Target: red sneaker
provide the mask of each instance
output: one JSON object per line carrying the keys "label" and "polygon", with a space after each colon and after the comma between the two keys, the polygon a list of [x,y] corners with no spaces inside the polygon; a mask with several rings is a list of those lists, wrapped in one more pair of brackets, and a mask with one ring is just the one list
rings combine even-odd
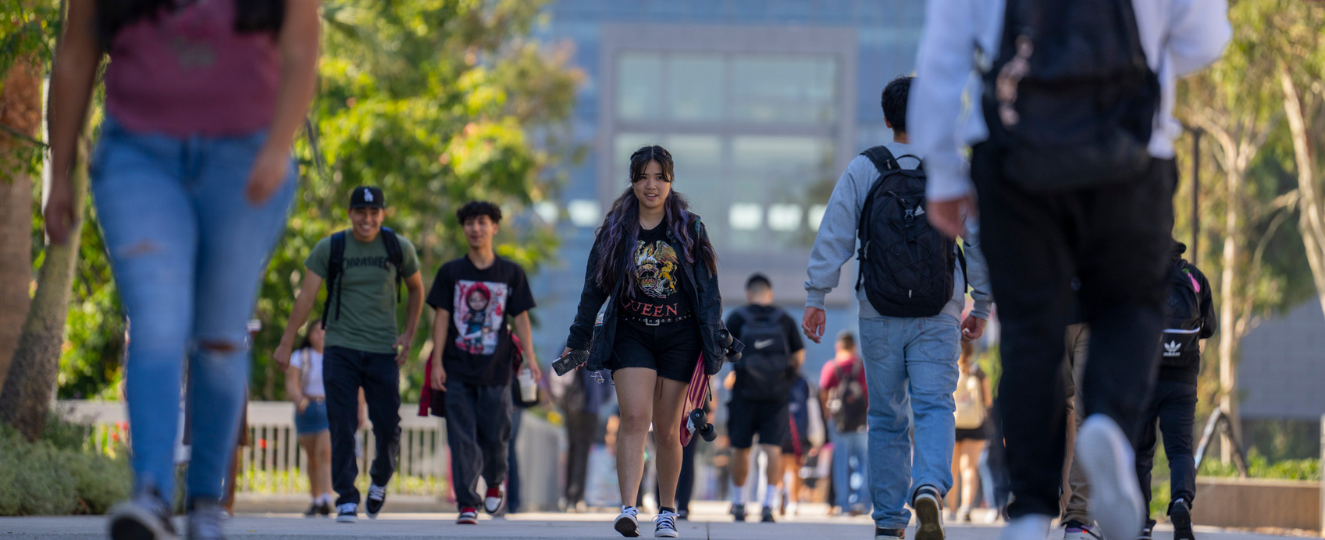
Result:
{"label": "red sneaker", "polygon": [[477,516],[477,511],[471,507],[461,508],[459,516],[456,522],[459,525],[477,525],[478,521]]}
{"label": "red sneaker", "polygon": [[495,515],[504,507],[505,501],[505,485],[499,485],[501,486],[488,488],[485,496],[484,507],[485,511],[490,515]]}

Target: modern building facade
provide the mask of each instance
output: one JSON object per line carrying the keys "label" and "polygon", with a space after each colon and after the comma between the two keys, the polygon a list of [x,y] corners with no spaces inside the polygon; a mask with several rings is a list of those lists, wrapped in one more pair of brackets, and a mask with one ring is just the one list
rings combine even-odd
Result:
{"label": "modern building facade", "polygon": [[[799,320],[805,300],[806,261],[826,202],[845,165],[863,149],[892,139],[879,107],[882,88],[895,76],[912,73],[923,19],[924,0],[554,0],[548,7],[549,21],[535,32],[539,39],[573,47],[572,63],[586,74],[572,121],[575,136],[587,151],[587,160],[569,170],[558,214],[544,207],[543,216],[558,215],[562,266],[539,273],[534,288],[540,304],[539,343],[561,345],[575,310],[594,233],[607,207],[628,188],[628,155],[644,144],[660,144],[672,151],[676,164],[676,190],[689,198],[693,210],[702,216],[719,255],[721,291],[728,309],[744,304],[744,280],[755,271],[771,277],[779,303]],[[853,287],[856,273],[854,261],[844,270],[841,287],[829,297],[829,335],[856,326]],[[821,346],[810,344],[804,373],[813,383],[823,362],[833,355],[828,338]]]}

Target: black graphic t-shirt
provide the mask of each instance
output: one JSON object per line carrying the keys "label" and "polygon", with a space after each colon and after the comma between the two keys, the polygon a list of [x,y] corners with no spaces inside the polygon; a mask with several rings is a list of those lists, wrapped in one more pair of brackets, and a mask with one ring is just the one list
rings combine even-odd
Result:
{"label": "black graphic t-shirt", "polygon": [[438,271],[427,299],[428,306],[449,311],[448,332],[442,359],[448,378],[479,386],[505,385],[510,382],[514,352],[507,325],[507,317],[514,317],[536,306],[523,269],[513,262],[497,257],[493,265],[483,270],[478,269],[467,256],[445,263]]}
{"label": "black graphic t-shirt", "polygon": [[666,321],[691,314],[692,304],[686,289],[679,257],[675,248],[667,241],[665,225],[661,224],[651,230],[640,230],[634,256],[635,269],[633,275],[628,276],[632,294],[624,295],[621,300],[621,314],[633,317]]}

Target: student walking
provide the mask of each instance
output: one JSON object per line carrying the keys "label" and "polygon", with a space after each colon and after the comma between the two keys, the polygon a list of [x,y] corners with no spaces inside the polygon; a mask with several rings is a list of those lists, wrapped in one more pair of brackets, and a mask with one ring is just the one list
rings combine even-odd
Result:
{"label": "student walking", "polygon": [[701,354],[709,376],[720,370],[726,355],[718,334],[723,329],[721,300],[717,279],[717,259],[699,217],[689,211],[685,197],[673,190],[674,166],[671,154],[661,146],[646,146],[630,156],[629,187],[613,204],[598,232],[588,260],[583,291],[564,354],[587,354],[586,370],[611,369],[621,410],[619,435],[616,446],[618,479],[623,507],[613,527],[625,537],[638,536],[637,499],[640,492],[646,439],[652,422],[657,452],[658,487],[661,495],[655,537],[677,537],[675,495],[681,464],[680,428],[686,391]]}
{"label": "student walking", "polygon": [[[1142,417],[1141,429],[1136,448],[1137,453],[1136,472],[1146,510],[1151,500],[1151,472],[1157,445],[1156,424],[1162,437],[1170,468],[1171,496],[1167,514],[1174,527],[1174,540],[1195,540],[1190,516],[1195,494],[1196,466],[1193,453],[1193,432],[1197,400],[1197,386],[1204,340],[1209,338],[1219,329],[1209,283],[1202,271],[1181,257],[1187,246],[1175,240],[1169,272],[1169,302],[1168,321],[1162,334],[1158,379],[1148,407]],[[1147,517],[1147,523],[1138,537],[1142,540],[1150,540],[1155,521]]]}
{"label": "student walking", "polygon": [[767,482],[762,508],[761,522],[774,523],[774,506],[778,504],[782,483],[782,443],[788,431],[791,385],[804,359],[804,348],[794,319],[783,310],[773,305],[774,295],[771,282],[766,276],[756,273],[746,281],[747,305],[734,311],[725,324],[734,337],[749,345],[730,373],[732,397],[728,404],[728,435],[733,449],[732,466],[731,513],[737,522],[746,521],[745,486],[749,474],[750,456],[756,435],[767,458],[765,474]]}
{"label": "student walking", "polygon": [[[864,362],[858,354],[855,336],[849,330],[838,333],[835,344],[836,356],[824,365],[819,380],[821,410],[831,417],[833,450],[832,455],[832,483],[835,500],[830,500],[830,507],[835,505],[841,514],[857,515],[870,511],[868,436],[868,419],[869,396]],[[858,475],[862,480],[854,490],[851,486],[851,478]]]}
{"label": "student walking", "polygon": [[280,237],[296,187],[289,145],[305,117],[313,94],[318,48],[317,1],[310,0],[218,2],[69,2],[51,76],[49,126],[51,173],[43,221],[52,243],[64,244],[81,212],[70,180],[103,53],[112,59],[105,71],[105,114],[95,152],[88,159],[96,213],[129,324],[125,393],[132,438],[133,496],[110,510],[109,532],[112,539],[176,538],[170,519],[175,479],[174,450],[179,424],[182,371],[188,358],[192,453],[187,480],[188,537],[196,539],[222,538],[220,498],[238,433],[249,367],[246,328],[270,253]]}
{"label": "student walking", "polygon": [[[332,478],[337,497],[337,522],[355,523],[361,496],[355,484],[358,473],[355,436],[358,429],[358,401],[361,389],[368,408],[376,446],[365,510],[369,518],[375,519],[385,505],[386,487],[394,472],[398,457],[400,393],[399,368],[406,362],[423,304],[423,287],[415,248],[408,240],[382,225],[386,204],[382,191],[375,187],[354,187],[347,210],[353,227],[321,239],[306,258],[302,285],[274,358],[283,368],[289,365],[295,333],[308,317],[324,282],[328,291],[321,322],[326,331],[323,373],[332,450]],[[398,334],[396,313],[401,281],[409,291],[404,332]]]}
{"label": "student walking", "polygon": [[[1166,291],[1165,279],[1173,217],[1171,195],[1176,181],[1173,142],[1181,127],[1172,117],[1176,80],[1218,59],[1231,34],[1225,1],[1164,0],[1067,3],[1038,0],[933,0],[927,4],[926,25],[918,56],[918,85],[908,114],[913,138],[931,176],[927,191],[929,221],[949,236],[959,235],[965,215],[975,213],[973,188],[978,192],[979,212],[992,283],[1003,323],[1000,404],[1014,497],[1003,537],[1008,540],[1043,539],[1058,508],[1066,430],[1062,339],[1072,311],[1071,279],[1079,276],[1081,309],[1091,334],[1083,391],[1086,418],[1077,437],[1077,454],[1090,482],[1092,514],[1106,539],[1133,539],[1143,528],[1143,499],[1133,475],[1133,441],[1153,384]],[[973,145],[969,170],[962,157],[961,141]],[[967,84],[977,66],[985,77],[977,87]],[[982,103],[981,114],[966,114],[966,103]]]}
{"label": "student walking", "polygon": [[[491,202],[471,201],[456,211],[470,249],[466,255],[443,265],[436,274],[427,301],[434,310],[433,341],[437,345],[430,356],[429,376],[431,388],[445,388],[447,441],[451,451],[452,482],[460,512],[457,524],[477,525],[477,508],[481,505],[488,514],[498,514],[505,506],[512,410],[511,381],[514,369],[528,369],[535,381],[540,374],[532,344],[529,310],[536,306],[524,271],[518,264],[495,255],[493,241],[502,218],[501,209]],[[517,348],[510,331],[512,321],[522,354],[523,366],[515,366]],[[481,498],[476,489],[481,475],[488,488]]]}
{"label": "student walking", "polygon": [[[1081,389],[1089,342],[1089,329],[1082,319],[1079,308],[1074,310],[1074,315],[1067,327],[1065,346],[1066,352],[1062,375],[1066,390],[1065,406],[1067,411],[1065,456],[1063,471],[1063,487],[1060,499],[1063,512],[1060,520],[1064,527],[1064,540],[1098,540],[1096,526],[1089,516],[1090,495],[1088,482],[1080,460],[1076,459],[1075,442],[1077,433],[1085,419],[1085,409]],[[1079,290],[1079,280],[1073,280],[1073,291]]]}
{"label": "student walking", "polygon": [[296,407],[294,419],[299,446],[304,450],[307,461],[303,464],[308,476],[312,501],[308,510],[303,514],[307,517],[330,516],[332,503],[331,444],[323,380],[323,361],[325,330],[321,328],[320,320],[314,320],[306,326],[304,338],[298,349],[293,352],[285,378],[286,396]]}
{"label": "student walking", "polygon": [[963,342],[959,362],[960,373],[954,398],[956,406],[955,415],[956,439],[951,466],[954,485],[948,496],[948,507],[956,510],[953,521],[969,523],[975,495],[980,490],[978,463],[981,455],[985,448],[989,433],[988,418],[992,405],[992,397],[989,380],[979,366],[974,363],[974,346],[969,342]]}
{"label": "student walking", "polygon": [[[958,378],[959,343],[982,336],[992,300],[974,221],[963,231],[964,250],[932,228],[924,217],[926,172],[918,168],[923,154],[909,144],[907,108],[913,78],[900,76],[885,87],[881,101],[886,124],[893,130],[893,142],[869,149],[851,162],[832,193],[815,241],[808,268],[807,303],[802,324],[807,336],[817,343],[822,336],[826,318],[823,305],[825,295],[839,283],[841,268],[855,253],[860,240],[860,278],[855,285],[860,305],[861,348],[870,384],[869,432],[870,474],[876,535],[880,540],[901,538],[910,519],[907,503],[917,511],[917,540],[943,540],[941,499],[952,484],[950,464],[954,442],[953,394]],[[961,320],[968,285],[976,302],[970,315]],[[908,436],[914,417],[914,453]]]}
{"label": "student walking", "polygon": [[[789,391],[788,426],[781,444],[781,462],[779,473],[783,486],[779,514],[785,516],[790,511],[792,515],[796,514],[805,487],[800,472],[813,448],[810,439],[810,418],[809,401],[811,393],[811,386],[798,369],[793,378]],[[793,335],[800,336],[795,331],[793,322]]]}

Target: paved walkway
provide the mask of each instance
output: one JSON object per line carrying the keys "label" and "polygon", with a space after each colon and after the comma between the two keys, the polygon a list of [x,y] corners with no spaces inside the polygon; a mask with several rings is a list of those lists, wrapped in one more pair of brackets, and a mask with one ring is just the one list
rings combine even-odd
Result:
{"label": "paved walkway", "polygon": [[[430,514],[384,513],[379,520],[368,520],[361,516],[357,524],[339,524],[331,519],[307,519],[295,514],[240,515],[227,523],[228,537],[235,540],[277,540],[378,537],[387,538],[454,538],[470,540],[552,540],[590,538],[616,539],[621,538],[610,526],[614,513],[576,514],[542,513],[518,514],[506,519],[489,519],[485,516],[477,527],[454,525],[455,514]],[[692,521],[678,523],[682,539],[727,540],[757,540],[872,539],[872,525],[867,518],[844,518],[810,517],[788,518],[777,524],[733,523],[721,513],[721,503],[707,503],[695,509],[698,513]],[[105,538],[105,520],[101,517],[30,517],[26,518],[0,518],[0,540],[48,539],[53,540],[85,540]],[[1000,527],[996,525],[949,525],[947,537],[952,540],[997,540]],[[1202,540],[1269,540],[1281,537],[1197,527],[1197,535]],[[1156,531],[1155,540],[1171,540],[1171,530],[1162,526]],[[642,538],[651,537],[652,524],[641,522]],[[1050,538],[1061,538],[1061,529],[1051,534]]]}

